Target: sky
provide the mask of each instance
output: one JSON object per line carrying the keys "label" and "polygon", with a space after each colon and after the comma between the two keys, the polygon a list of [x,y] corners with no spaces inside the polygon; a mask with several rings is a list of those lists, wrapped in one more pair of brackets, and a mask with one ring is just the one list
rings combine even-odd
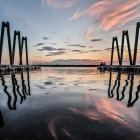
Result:
{"label": "sky", "polygon": [[[27,36],[28,40],[28,44],[29,58],[30,64],[35,61],[42,62],[42,63],[55,61],[59,60],[71,60],[75,61],[79,59],[87,64],[93,60],[93,63],[98,63],[101,61],[105,61],[106,63],[110,63],[111,50],[112,42],[112,37],[117,36],[119,39],[119,47],[121,44],[121,37],[123,29],[129,31],[132,52],[132,56],[133,54],[136,28],[136,23],[140,21],[140,0],[0,0],[0,28],[2,21],[6,22],[7,20],[10,24],[11,34],[11,39],[13,39],[14,30],[20,31],[22,36]],[[4,43],[2,59],[2,63],[9,63],[8,49],[6,40],[5,38]],[[128,63],[128,53],[126,44],[125,42],[124,59],[124,63]],[[19,61],[18,49],[16,46],[15,63]],[[114,56],[114,61],[116,64],[118,60],[116,51],[115,49]],[[137,65],[140,60],[139,51],[140,47],[139,46],[137,60]],[[23,59],[25,62],[25,50],[23,53]]]}

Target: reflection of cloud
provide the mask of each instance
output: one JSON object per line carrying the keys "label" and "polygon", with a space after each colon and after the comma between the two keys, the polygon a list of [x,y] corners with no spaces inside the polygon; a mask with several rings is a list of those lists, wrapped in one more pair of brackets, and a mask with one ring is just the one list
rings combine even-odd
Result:
{"label": "reflection of cloud", "polygon": [[50,7],[57,8],[67,8],[72,6],[73,4],[74,6],[75,0],[42,0],[42,5],[45,6],[46,5]]}
{"label": "reflection of cloud", "polygon": [[66,136],[71,137],[71,134],[65,129],[63,129],[63,132]]}
{"label": "reflection of cloud", "polygon": [[119,1],[107,0],[104,0],[97,2],[92,5],[85,10],[80,10],[76,11],[76,13],[68,20],[76,20],[80,18],[82,16],[87,16],[96,18],[96,21],[99,22],[99,27],[107,31],[113,28],[117,28],[122,26],[126,23],[139,17],[140,17],[139,9],[140,7],[140,0],[121,1]]}
{"label": "reflection of cloud", "polygon": [[57,136],[55,128],[55,123],[53,119],[50,119],[48,125],[48,127],[54,139],[55,140],[59,139],[57,137]]}
{"label": "reflection of cloud", "polygon": [[[65,122],[66,120],[66,122],[72,120],[70,117],[64,116],[57,116],[53,118],[52,118],[47,121],[49,130],[50,130],[52,137],[53,135],[54,140],[55,140],[59,139],[60,133],[61,132],[63,132],[64,135],[68,137],[71,137],[71,135],[68,131],[68,129],[67,131],[63,125]],[[58,124],[59,121],[59,128],[58,128],[56,124]],[[57,135],[58,133],[59,132],[59,135]],[[59,131],[57,130],[59,129]]]}
{"label": "reflection of cloud", "polygon": [[47,89],[45,87],[40,85],[36,85],[36,87],[38,87],[40,89]]}
{"label": "reflection of cloud", "polygon": [[53,83],[51,82],[44,82],[45,85],[53,85]]}
{"label": "reflection of cloud", "polygon": [[91,104],[95,103],[96,104],[91,106],[95,106],[94,108],[90,108],[90,109],[84,111],[80,111],[79,109],[71,107],[67,108],[77,114],[83,115],[90,119],[102,122],[102,123],[106,123],[106,122],[111,120],[123,125],[129,128],[136,129],[136,125],[135,127],[134,122],[138,123],[139,121],[138,117],[136,116],[134,112],[126,107],[121,103],[119,103],[116,101],[112,101],[107,99],[101,98],[94,100],[94,102],[93,102],[88,94],[84,94],[84,96],[85,100],[89,102]]}

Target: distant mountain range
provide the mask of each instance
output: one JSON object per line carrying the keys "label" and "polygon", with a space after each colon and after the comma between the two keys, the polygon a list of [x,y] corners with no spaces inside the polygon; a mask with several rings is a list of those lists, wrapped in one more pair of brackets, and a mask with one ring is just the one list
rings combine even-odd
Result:
{"label": "distant mountain range", "polygon": [[59,60],[55,60],[51,62],[46,62],[42,64],[45,65],[96,65],[101,62],[101,60],[97,60],[85,59],[67,59],[69,60],[57,59]]}

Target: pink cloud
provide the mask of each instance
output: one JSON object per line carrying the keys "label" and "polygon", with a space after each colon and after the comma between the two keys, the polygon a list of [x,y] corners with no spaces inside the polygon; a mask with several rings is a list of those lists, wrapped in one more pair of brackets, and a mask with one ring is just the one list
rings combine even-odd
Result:
{"label": "pink cloud", "polygon": [[91,35],[92,31],[93,33],[93,28],[91,27],[87,29],[84,34],[84,37],[92,41],[93,42],[102,41],[104,39],[100,38],[97,38]]}
{"label": "pink cloud", "polygon": [[75,0],[42,0],[42,6],[44,7],[46,5],[50,7],[57,8],[67,8],[72,6],[75,2]]}
{"label": "pink cloud", "polygon": [[109,0],[104,0],[97,2],[91,5],[91,6],[84,10],[80,10],[76,11],[76,13],[68,20],[76,20],[80,18],[82,16],[94,17],[95,20],[99,22],[99,27],[104,30],[107,31],[113,28],[118,28],[122,26],[128,22],[132,20],[137,19],[139,16],[140,18],[139,8],[140,10],[140,0],[135,0],[123,1],[117,0],[119,1]]}
{"label": "pink cloud", "polygon": [[89,28],[84,34],[85,38],[92,40],[93,39],[97,39],[95,37],[91,36],[92,30],[92,28]]}
{"label": "pink cloud", "polygon": [[80,10],[77,10],[72,17],[71,17],[67,20],[76,20],[80,18],[80,16],[82,16],[85,12],[82,13]]}

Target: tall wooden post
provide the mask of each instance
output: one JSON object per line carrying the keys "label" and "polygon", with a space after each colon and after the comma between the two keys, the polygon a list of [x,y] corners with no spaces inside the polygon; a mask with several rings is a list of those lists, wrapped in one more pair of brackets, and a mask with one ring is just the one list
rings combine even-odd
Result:
{"label": "tall wooden post", "polygon": [[2,22],[1,34],[0,45],[0,63],[1,65],[2,53],[3,47],[4,33],[6,27],[7,31],[8,44],[9,54],[10,64],[11,66],[13,61],[12,58],[11,46],[11,42],[10,29],[9,22],[4,23],[6,22]]}
{"label": "tall wooden post", "polygon": [[26,65],[29,65],[28,60],[28,50],[27,41],[27,37],[22,37],[22,41],[21,54],[21,58],[23,53],[23,47],[25,41],[25,45],[26,57]]}
{"label": "tall wooden post", "polygon": [[138,42],[139,34],[140,22],[137,23],[136,32],[135,41],[134,52],[133,65],[136,65],[136,61],[137,53]]}
{"label": "tall wooden post", "polygon": [[16,41],[16,35],[18,38],[19,52],[19,57],[20,61],[19,59],[19,65],[22,65],[22,61],[21,52],[21,43],[20,32],[18,31],[14,31],[14,35],[13,44],[13,50],[12,54],[13,60],[13,66],[14,64],[15,51]]}

